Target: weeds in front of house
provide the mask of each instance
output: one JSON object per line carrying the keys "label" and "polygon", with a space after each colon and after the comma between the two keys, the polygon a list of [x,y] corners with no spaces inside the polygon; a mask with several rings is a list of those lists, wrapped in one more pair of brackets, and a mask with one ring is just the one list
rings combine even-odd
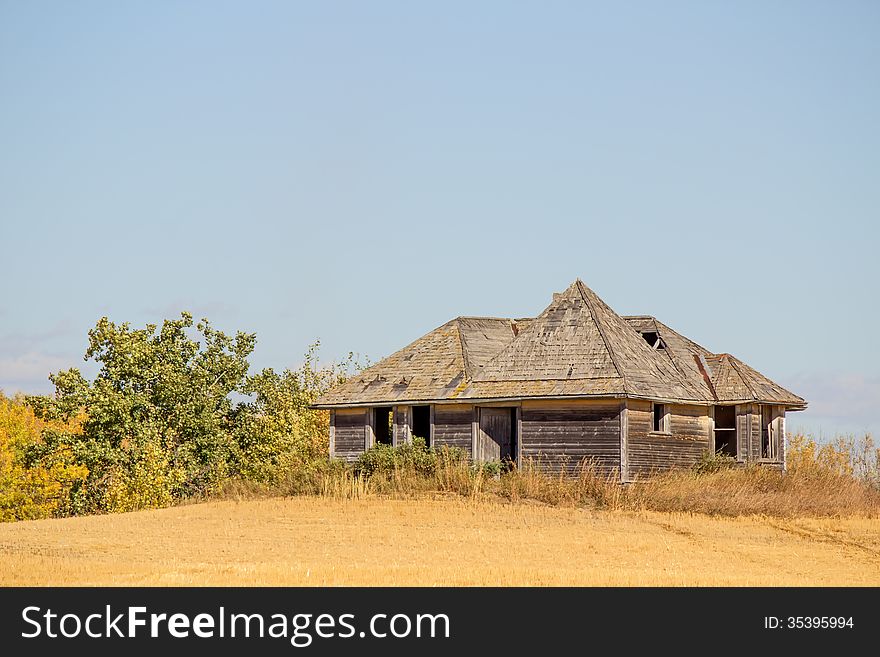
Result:
{"label": "weeds in front of house", "polygon": [[790,436],[787,449],[789,467],[786,472],[760,465],[739,466],[732,458],[708,454],[691,467],[651,473],[621,486],[617,471],[595,460],[578,462],[525,460],[519,468],[499,463],[474,465],[463,450],[445,447],[431,450],[420,438],[400,447],[380,446],[367,451],[351,464],[333,461],[293,468],[277,486],[245,489],[232,482],[224,492],[228,495],[315,495],[346,499],[358,499],[370,496],[412,498],[442,494],[474,499],[500,499],[515,503],[530,502],[555,506],[634,511],[645,510],[731,516],[743,515],[840,517],[847,516],[880,517],[880,480],[878,476],[878,450],[870,436],[820,446],[807,436]]}

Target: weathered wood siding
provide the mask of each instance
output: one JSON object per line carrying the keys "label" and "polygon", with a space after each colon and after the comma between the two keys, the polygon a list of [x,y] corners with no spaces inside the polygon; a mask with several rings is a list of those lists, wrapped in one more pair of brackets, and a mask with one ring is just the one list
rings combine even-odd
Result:
{"label": "weathered wood siding", "polygon": [[367,419],[365,409],[339,409],[334,412],[334,457],[351,461],[355,459],[364,451]]}
{"label": "weathered wood siding", "polygon": [[513,451],[515,443],[513,432],[515,425],[515,409],[511,407],[487,407],[480,408],[479,419],[479,438],[477,442],[477,459],[483,461],[509,461],[515,456]]}
{"label": "weathered wood siding", "polygon": [[620,405],[618,401],[606,401],[523,402],[521,410],[521,434],[518,439],[523,463],[530,459],[543,470],[555,473],[562,471],[575,472],[583,461],[593,461],[604,474],[620,470]]}
{"label": "weathered wood siding", "polygon": [[470,458],[472,449],[472,431],[473,409],[472,405],[435,405],[434,410],[434,424],[433,443],[437,448],[445,445],[449,447],[456,447],[465,450]]}
{"label": "weathered wood siding", "polygon": [[670,433],[675,437],[683,439],[687,438],[703,442],[708,448],[709,428],[709,408],[704,406],[670,405],[669,419]]}
{"label": "weathered wood siding", "polygon": [[756,461],[762,459],[762,415],[760,405],[753,403],[751,415],[751,449],[750,451],[751,459]]}
{"label": "weathered wood siding", "polygon": [[738,461],[756,461],[761,459],[762,439],[762,416],[760,404],[741,404],[736,406],[737,422],[737,442],[738,448],[737,455]]}
{"label": "weathered wood siding", "polygon": [[737,459],[742,462],[753,461],[768,461],[784,464],[785,460],[785,409],[781,406],[771,406],[772,416],[769,420],[769,437],[772,442],[773,455],[769,460],[762,457],[762,449],[763,415],[761,404],[742,404],[736,406],[737,450]]}
{"label": "weathered wood siding", "polygon": [[627,428],[628,468],[630,476],[642,476],[676,467],[688,467],[700,459],[702,455],[710,449],[710,423],[709,408],[699,406],[669,405],[669,433],[656,433],[652,431],[651,403],[629,399],[627,403]]}
{"label": "weathered wood siding", "polygon": [[780,412],[780,416],[777,420],[780,439],[778,446],[778,458],[782,468],[784,471],[786,468],[786,438],[785,410],[783,407]]}
{"label": "weathered wood siding", "polygon": [[744,462],[749,460],[751,452],[751,445],[752,441],[751,430],[752,426],[751,421],[751,404],[736,405],[737,451],[737,459]]}

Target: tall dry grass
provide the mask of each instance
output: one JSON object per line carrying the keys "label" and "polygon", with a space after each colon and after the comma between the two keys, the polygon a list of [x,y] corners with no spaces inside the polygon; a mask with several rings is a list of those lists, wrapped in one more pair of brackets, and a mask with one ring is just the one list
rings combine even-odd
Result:
{"label": "tall dry grass", "polygon": [[854,516],[875,518],[880,516],[880,490],[860,480],[831,472],[809,471],[794,469],[784,473],[773,469],[754,466],[744,468],[728,469],[702,475],[684,471],[671,472],[630,486],[627,490],[626,499],[628,505],[651,510],[701,513],[713,515],[735,516],[756,514],[779,517],[839,517]]}
{"label": "tall dry grass", "polygon": [[267,495],[314,495],[339,499],[358,499],[375,496],[402,499],[450,495],[474,499],[502,499],[513,503],[533,502],[562,507],[580,507],[611,510],[679,512],[726,516],[762,515],[776,517],[880,517],[880,487],[876,478],[877,454],[870,436],[860,441],[840,442],[833,447],[820,447],[804,436],[792,436],[789,442],[790,466],[786,472],[763,466],[734,466],[722,459],[710,458],[693,468],[665,471],[621,486],[616,472],[604,473],[593,462],[584,462],[571,474],[547,474],[533,461],[527,461],[521,468],[499,473],[490,468],[476,467],[448,450],[439,450],[432,461],[403,459],[365,473],[339,463],[313,464],[292,470],[285,479],[274,487],[238,482],[226,487],[225,497],[245,498]]}

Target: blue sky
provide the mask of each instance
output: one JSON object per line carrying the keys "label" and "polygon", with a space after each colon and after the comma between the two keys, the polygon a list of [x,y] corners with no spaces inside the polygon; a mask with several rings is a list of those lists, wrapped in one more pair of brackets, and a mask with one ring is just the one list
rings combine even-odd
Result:
{"label": "blue sky", "polygon": [[4,284],[0,300],[0,389],[49,392],[48,372],[82,364],[87,331],[101,315],[139,325],[190,310],[222,329],[257,332],[253,366],[296,366],[309,343],[320,337],[326,360],[354,350],[376,360],[457,315],[531,316],[541,311],[556,292],[579,276],[620,314],[651,313],[712,350],[730,352],[810,400],[811,410],[792,416],[788,425],[826,434],[880,429],[880,366],[877,245],[880,238],[880,5],[872,2],[461,2],[425,3],[251,2],[0,2],[0,241]]}

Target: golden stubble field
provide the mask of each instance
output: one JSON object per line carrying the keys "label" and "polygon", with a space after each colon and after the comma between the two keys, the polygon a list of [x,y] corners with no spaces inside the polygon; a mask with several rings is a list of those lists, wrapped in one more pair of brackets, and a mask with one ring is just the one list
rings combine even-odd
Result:
{"label": "golden stubble field", "polygon": [[125,514],[0,524],[0,585],[427,585],[707,585],[880,585],[880,519],[828,519],[728,518],[649,512],[606,512],[528,504],[497,503],[459,498],[410,500],[372,498],[353,500],[302,497],[209,503]]}

